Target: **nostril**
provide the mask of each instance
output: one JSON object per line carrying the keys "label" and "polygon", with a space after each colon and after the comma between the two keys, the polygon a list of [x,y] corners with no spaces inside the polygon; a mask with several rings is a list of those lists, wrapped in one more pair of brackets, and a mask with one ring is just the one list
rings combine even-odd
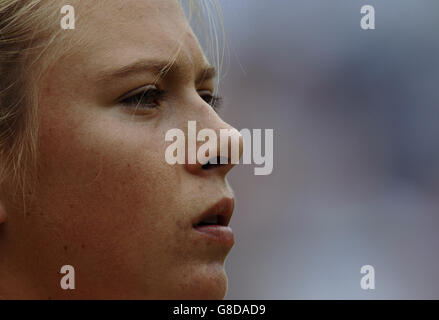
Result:
{"label": "nostril", "polygon": [[216,168],[220,166],[228,163],[228,159],[224,157],[219,157],[219,156],[209,160],[206,164],[202,165],[202,169],[204,170],[208,170]]}

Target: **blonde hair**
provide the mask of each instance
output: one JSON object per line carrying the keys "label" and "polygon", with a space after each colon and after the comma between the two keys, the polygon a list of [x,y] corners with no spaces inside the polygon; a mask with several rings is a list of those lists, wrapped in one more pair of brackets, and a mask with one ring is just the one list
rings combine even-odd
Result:
{"label": "blonde hair", "polygon": [[179,0],[182,6],[186,11],[187,17],[195,34],[197,34],[200,43],[204,50],[207,57],[216,68],[218,72],[218,76],[216,80],[215,90],[219,92],[220,86],[219,88],[224,62],[225,58],[226,42],[222,11],[218,1],[216,0]]}
{"label": "blonde hair", "polygon": [[[59,15],[60,5],[59,0],[0,0],[0,198],[6,192],[10,197],[20,190],[24,199],[27,193],[31,193],[37,161],[38,129],[37,111],[38,107],[38,95],[36,83],[54,60],[54,56],[62,53],[54,51],[51,45],[59,35],[61,28],[56,29],[55,24],[59,22]],[[183,9],[187,9],[189,22],[193,16],[199,31],[203,34],[205,47],[208,56],[214,63],[218,70],[221,69],[224,52],[220,53],[218,49],[220,45],[216,24],[223,19],[215,19],[214,11],[220,13],[219,5],[213,0],[178,0]],[[52,59],[42,59],[46,55]],[[63,53],[69,50],[64,48]]]}
{"label": "blonde hair", "polygon": [[[31,86],[32,78],[36,73],[32,72],[38,57],[35,53],[44,51],[43,39],[48,35],[48,25],[43,17],[47,17],[47,10],[42,9],[40,0],[25,1],[21,0],[0,0],[0,144],[0,181],[1,191],[14,194],[18,188],[24,192],[26,178],[30,175],[36,162],[37,132],[37,125],[36,108],[29,107],[37,104],[37,94],[35,86]],[[3,190],[6,178],[10,178],[7,186],[8,190]]]}

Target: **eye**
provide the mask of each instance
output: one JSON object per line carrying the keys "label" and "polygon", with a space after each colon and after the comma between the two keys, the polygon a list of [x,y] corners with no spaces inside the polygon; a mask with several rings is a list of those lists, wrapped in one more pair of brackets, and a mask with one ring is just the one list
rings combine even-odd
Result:
{"label": "eye", "polygon": [[219,109],[221,109],[223,101],[223,98],[212,94],[210,91],[204,90],[203,91],[199,91],[199,94],[202,99],[207,103],[208,103],[217,113]]}
{"label": "eye", "polygon": [[163,98],[164,94],[164,90],[160,90],[154,85],[149,85],[137,89],[126,94],[119,98],[119,103],[127,107],[132,107],[146,109],[153,109],[159,107],[159,101]]}

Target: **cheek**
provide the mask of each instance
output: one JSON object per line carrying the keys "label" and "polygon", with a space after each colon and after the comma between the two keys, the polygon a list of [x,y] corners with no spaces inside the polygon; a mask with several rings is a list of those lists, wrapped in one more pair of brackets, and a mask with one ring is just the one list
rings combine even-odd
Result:
{"label": "cheek", "polygon": [[56,125],[45,125],[41,128],[40,145],[40,165],[37,197],[39,206],[55,229],[61,229],[65,240],[74,243],[87,242],[87,246],[106,255],[109,247],[116,248],[113,254],[127,254],[128,248],[135,252],[133,246],[140,245],[152,248],[159,242],[169,238],[162,225],[179,225],[173,222],[178,207],[176,198],[167,196],[174,193],[178,186],[175,182],[175,169],[167,165],[164,160],[164,142],[158,131],[150,127],[130,124],[117,119],[95,120],[91,119],[79,123],[69,122],[52,122]]}

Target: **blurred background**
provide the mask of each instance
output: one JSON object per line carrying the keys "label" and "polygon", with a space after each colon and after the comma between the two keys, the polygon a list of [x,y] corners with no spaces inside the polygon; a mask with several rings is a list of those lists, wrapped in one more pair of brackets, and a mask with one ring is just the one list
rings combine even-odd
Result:
{"label": "blurred background", "polygon": [[[227,299],[439,299],[439,7],[438,0],[287,0],[220,0],[224,15],[228,48],[221,93],[225,98],[224,119],[239,129],[274,129],[274,172],[267,176],[254,176],[254,165],[240,165],[232,171],[229,180],[236,194],[236,209],[232,222],[236,243],[226,263],[229,279]],[[364,31],[360,27],[362,5],[374,5],[376,18],[376,30]],[[360,267],[369,264],[375,267],[375,290],[362,290]]]}

